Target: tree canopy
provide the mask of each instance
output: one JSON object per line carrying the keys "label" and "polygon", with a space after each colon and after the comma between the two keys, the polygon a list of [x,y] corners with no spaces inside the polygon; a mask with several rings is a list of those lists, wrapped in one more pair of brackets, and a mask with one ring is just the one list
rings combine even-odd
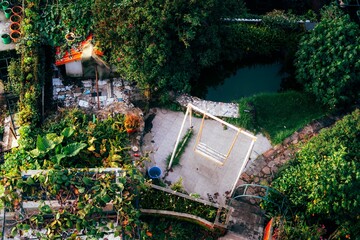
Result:
{"label": "tree canopy", "polygon": [[315,95],[319,102],[331,108],[339,107],[342,104],[351,103],[359,97],[360,83],[360,40],[358,37],[360,34],[359,26],[350,19],[349,15],[344,14],[338,7],[333,5],[325,8],[322,12],[322,17],[320,22],[310,34],[304,36],[300,42],[299,50],[298,50],[295,63],[297,70],[296,74],[297,80],[305,86],[305,90]]}
{"label": "tree canopy", "polygon": [[222,17],[231,16],[233,12],[238,12],[244,9],[241,1],[231,0],[226,1],[212,0],[171,1],[167,0],[135,1],[125,1],[121,2],[110,0],[95,2],[95,9],[102,9],[99,13],[95,15],[95,33],[104,49],[111,50],[110,58],[119,73],[127,79],[134,80],[144,87],[164,88],[189,91],[188,81],[197,74],[201,68],[212,65],[218,61],[221,49],[220,36]]}

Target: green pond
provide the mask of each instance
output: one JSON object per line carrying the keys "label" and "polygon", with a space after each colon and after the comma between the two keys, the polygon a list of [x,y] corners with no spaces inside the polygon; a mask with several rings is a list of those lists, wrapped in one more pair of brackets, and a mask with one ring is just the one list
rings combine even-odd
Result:
{"label": "green pond", "polygon": [[266,64],[255,64],[247,66],[244,66],[232,72],[225,66],[215,69],[209,69],[203,72],[200,77],[199,84],[193,88],[192,94],[206,100],[224,102],[231,102],[240,98],[254,95],[254,94],[266,92],[276,92],[280,90],[281,84],[283,79],[289,76],[287,73],[282,71],[283,67],[282,63],[268,63]]}

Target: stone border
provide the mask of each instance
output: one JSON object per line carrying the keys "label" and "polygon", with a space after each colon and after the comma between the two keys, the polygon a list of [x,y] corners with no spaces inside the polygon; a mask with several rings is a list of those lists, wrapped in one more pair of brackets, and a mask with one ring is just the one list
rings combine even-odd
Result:
{"label": "stone border", "polygon": [[329,127],[333,125],[337,121],[342,118],[343,115],[335,115],[333,116],[327,116],[319,120],[316,120],[307,125],[303,128],[297,131],[287,138],[280,144],[275,146],[256,158],[255,160],[248,162],[245,172],[243,172],[238,181],[237,186],[244,184],[248,184],[252,183],[270,186],[272,181],[277,173],[280,167],[288,162],[300,149],[300,144],[307,141],[318,134],[321,129]]}

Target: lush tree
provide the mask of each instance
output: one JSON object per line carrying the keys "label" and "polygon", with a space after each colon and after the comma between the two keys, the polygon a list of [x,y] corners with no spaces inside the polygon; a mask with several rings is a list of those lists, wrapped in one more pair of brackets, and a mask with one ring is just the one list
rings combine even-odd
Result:
{"label": "lush tree", "polygon": [[134,1],[124,1],[120,3],[114,0],[98,1],[94,3],[95,33],[103,48],[111,51],[110,59],[120,74],[127,79],[134,80],[144,87],[175,89],[189,91],[188,81],[197,74],[202,67],[214,65],[218,60],[221,46],[219,31],[222,23],[221,18],[230,16],[238,6],[242,10],[242,3],[235,0],[230,0],[225,2],[217,0],[190,0],[172,1],[168,0]]}
{"label": "lush tree", "polygon": [[317,97],[318,101],[330,108],[334,108],[342,104],[348,103],[352,103],[359,98],[360,88],[360,40],[358,37],[360,33],[359,26],[355,23],[351,21],[349,16],[344,14],[338,7],[332,5],[323,9],[321,20],[312,32],[302,38],[295,63],[297,70],[296,74],[297,80],[305,86],[305,90],[313,94]]}
{"label": "lush tree", "polygon": [[360,110],[356,110],[351,114],[345,117],[330,129],[323,130],[320,134],[312,139],[304,145],[293,160],[289,167],[280,172],[280,176],[273,181],[273,186],[285,194],[298,215],[304,215],[308,223],[312,224],[330,222],[338,226],[338,235],[344,237],[348,234],[354,236],[359,236],[360,232],[360,227],[359,223],[360,215],[360,197],[359,193],[360,185]]}

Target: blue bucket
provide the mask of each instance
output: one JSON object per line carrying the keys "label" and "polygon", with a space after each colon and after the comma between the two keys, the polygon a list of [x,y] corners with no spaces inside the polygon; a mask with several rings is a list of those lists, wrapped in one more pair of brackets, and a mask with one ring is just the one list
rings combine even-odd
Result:
{"label": "blue bucket", "polygon": [[148,174],[151,179],[156,179],[160,178],[160,177],[162,173],[161,169],[159,167],[155,166],[154,166],[149,169],[148,170]]}

